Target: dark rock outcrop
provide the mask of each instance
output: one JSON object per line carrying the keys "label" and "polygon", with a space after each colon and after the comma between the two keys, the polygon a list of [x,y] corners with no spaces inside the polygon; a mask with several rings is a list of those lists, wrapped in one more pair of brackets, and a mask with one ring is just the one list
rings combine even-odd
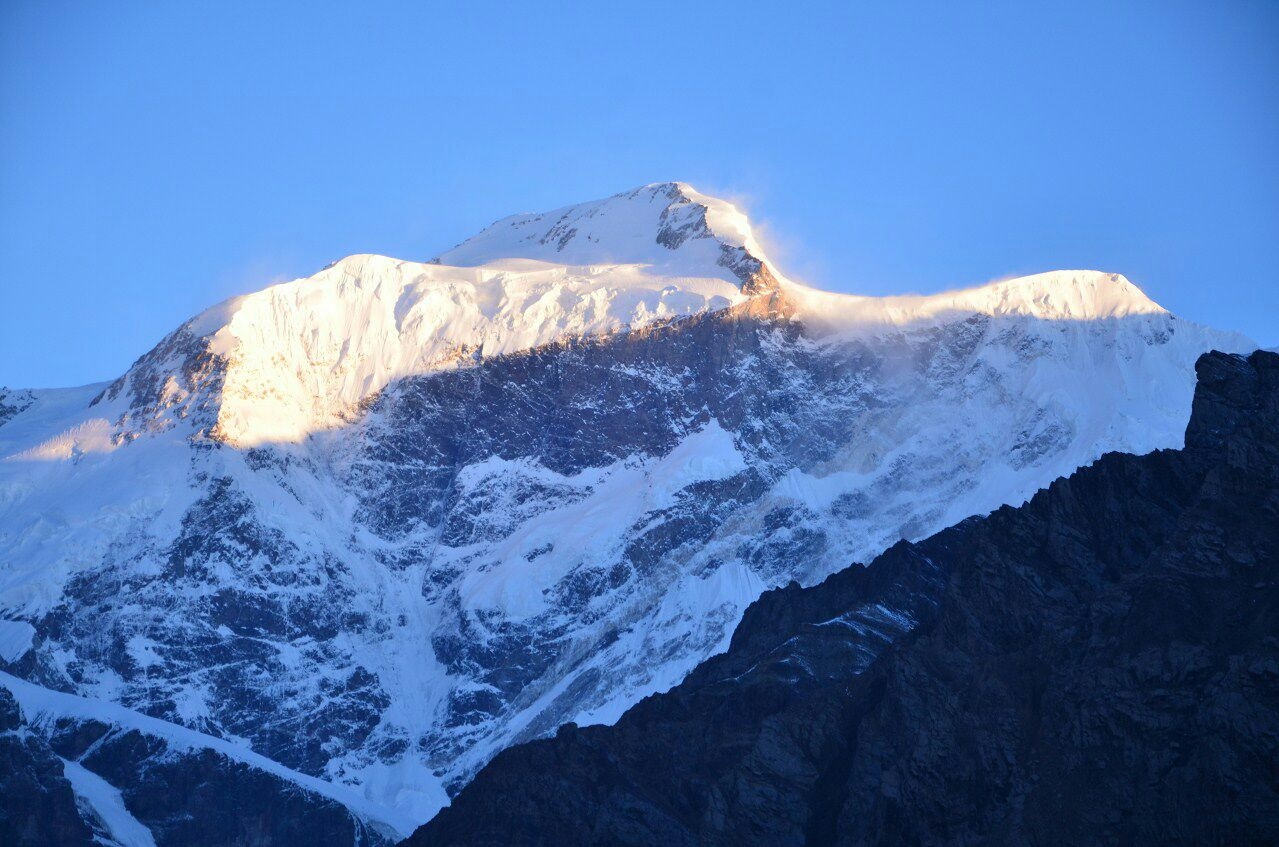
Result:
{"label": "dark rock outcrop", "polygon": [[45,715],[30,719],[0,679],[0,845],[26,846],[116,844],[118,835],[95,807],[98,798],[81,796],[67,770],[82,769],[118,793],[128,815],[149,832],[157,845],[270,847],[274,845],[324,844],[378,847],[392,842],[386,828],[361,819],[340,803],[275,774],[229,758],[213,750],[171,745],[163,738],[134,729],[93,720]]}
{"label": "dark rock outcrop", "polygon": [[63,763],[42,737],[27,732],[17,703],[7,690],[0,688],[0,772],[3,776],[3,789],[0,793],[0,844],[25,847],[51,844],[68,845],[92,845],[94,833],[81,817],[72,788],[63,771]]}
{"label": "dark rock outcrop", "polygon": [[500,753],[443,812],[408,840],[413,846],[468,844],[1055,844],[1274,843],[1279,833],[1279,584],[1279,355],[1257,352],[1248,358],[1212,353],[1198,361],[1199,384],[1184,449],[1137,456],[1112,453],[1044,490],[1023,506],[971,519],[917,544],[898,544],[865,568],[852,567],[807,590],[794,586],[767,593],[749,609],[727,652],[704,663],[674,690],[642,701],[613,726],[563,727],[557,736]]}
{"label": "dark rock outcrop", "polygon": [[33,401],[30,391],[12,389],[0,386],[0,426],[29,407]]}

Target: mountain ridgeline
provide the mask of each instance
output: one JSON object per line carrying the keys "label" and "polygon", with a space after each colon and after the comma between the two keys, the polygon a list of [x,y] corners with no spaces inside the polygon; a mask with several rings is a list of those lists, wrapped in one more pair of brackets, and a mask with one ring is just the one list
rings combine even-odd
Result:
{"label": "mountain ridgeline", "polygon": [[[399,841],[435,815],[499,751],[572,725],[610,724],[648,695],[672,689],[707,658],[725,651],[746,607],[772,588],[881,580],[848,567],[1031,495],[1104,454],[1181,447],[1194,391],[1194,363],[1205,351],[1251,352],[1250,340],[1176,318],[1118,274],[1062,270],[928,296],[866,297],[817,291],[790,280],[763,252],[741,210],[680,183],[661,183],[552,211],[505,218],[428,262],[354,255],[303,278],[227,300],[184,322],[111,383],[66,389],[0,389],[0,690],[0,714],[12,758],[0,820],[38,844],[44,807],[63,830],[128,844],[370,844]],[[859,633],[844,668],[864,670],[919,626],[944,575],[921,570],[883,587],[884,599],[803,636],[839,651],[846,633]]]}
{"label": "mountain ridgeline", "polygon": [[554,736],[500,753],[441,814],[406,843],[415,847],[451,845],[1038,844],[1253,844],[1279,840],[1279,783],[1274,758],[1279,719],[1279,354],[1258,352],[1246,358],[1212,352],[1198,362],[1199,383],[1184,448],[1136,456],[1112,453],[1048,487],[1022,506],[971,519],[918,543],[896,544],[865,568],[854,566],[808,589],[793,585],[768,592],[748,609],[726,652],[705,662],[672,691],[644,699],[612,726],[564,727]]}

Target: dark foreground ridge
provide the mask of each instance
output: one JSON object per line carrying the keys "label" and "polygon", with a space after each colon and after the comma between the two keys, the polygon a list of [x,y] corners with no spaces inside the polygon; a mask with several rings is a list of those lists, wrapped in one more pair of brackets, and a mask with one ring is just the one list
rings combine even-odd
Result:
{"label": "dark foreground ridge", "polygon": [[557,736],[505,750],[408,844],[427,845],[1057,844],[1272,843],[1279,840],[1279,614],[1279,355],[1259,351],[1248,357],[1209,353],[1197,363],[1199,381],[1184,449],[1139,456],[1111,454],[1042,491],[1027,504],[966,521],[919,544],[898,544],[865,568],[853,567],[812,588],[772,590],[749,609],[727,653],[707,661],[671,692],[645,699],[611,727],[562,728]]}

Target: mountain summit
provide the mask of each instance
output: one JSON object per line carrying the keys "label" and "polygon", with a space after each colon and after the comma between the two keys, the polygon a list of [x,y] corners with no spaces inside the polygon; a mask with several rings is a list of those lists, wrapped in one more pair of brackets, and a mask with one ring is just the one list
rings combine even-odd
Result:
{"label": "mountain summit", "polygon": [[600,200],[563,207],[546,213],[517,215],[505,218],[432,261],[446,265],[467,266],[483,265],[501,259],[526,258],[568,265],[641,265],[664,277],[718,277],[739,284],[745,294],[756,294],[777,287],[776,271],[766,259],[745,215],[726,201],[702,194],[683,182],[653,183]]}
{"label": "mountain summit", "polygon": [[204,419],[210,436],[244,446],[295,442],[348,420],[357,407],[395,380],[540,347],[554,342],[628,329],[730,307],[777,288],[778,281],[751,234],[748,220],[729,203],[702,195],[683,183],[664,183],[547,213],[506,218],[428,264],[371,255],[349,256],[308,277],[229,300],[188,321],[106,390],[105,399],[128,398],[134,427],[156,427],[175,417]]}
{"label": "mountain summit", "polygon": [[1024,315],[1047,320],[1087,320],[1157,313],[1163,311],[1123,277],[1087,271],[1056,272],[935,295],[874,298],[822,292],[788,281],[764,256],[744,215],[729,203],[699,193],[684,183],[661,183],[542,214],[507,217],[428,264],[357,254],[336,262],[314,275],[226,301],[185,323],[103,392],[104,410],[126,422],[114,431],[116,440],[190,419],[209,437],[241,446],[294,443],[351,421],[361,407],[394,381],[577,339],[630,330],[755,303],[749,310],[789,316],[817,335],[869,336],[944,323],[967,314]]}

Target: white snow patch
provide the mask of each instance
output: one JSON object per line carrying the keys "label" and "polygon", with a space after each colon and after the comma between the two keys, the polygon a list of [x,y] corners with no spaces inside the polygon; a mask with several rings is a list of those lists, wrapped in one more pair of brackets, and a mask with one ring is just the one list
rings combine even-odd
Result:
{"label": "white snow patch", "polygon": [[128,811],[120,791],[101,777],[74,761],[62,759],[66,777],[81,809],[91,814],[119,847],[156,847],[152,832]]}
{"label": "white snow patch", "polygon": [[[670,453],[656,460],[631,459],[594,472],[585,471],[573,478],[554,475],[562,484],[579,487],[581,479],[593,477],[588,496],[530,520],[497,546],[498,559],[490,568],[474,570],[461,581],[459,591],[464,609],[500,609],[509,619],[523,620],[547,610],[546,592],[578,566],[613,561],[626,536],[626,530],[648,513],[672,506],[679,493],[695,483],[725,479],[747,467],[730,434],[714,419],[702,429],[686,437]],[[488,460],[475,474],[490,472],[498,460]]]}
{"label": "white snow patch", "polygon": [[0,620],[0,659],[8,663],[17,661],[31,649],[36,631],[32,625],[26,622],[6,620]]}
{"label": "white snow patch", "polygon": [[648,475],[652,483],[647,505],[650,510],[666,508],[673,504],[678,493],[693,484],[727,479],[746,469],[746,462],[734,443],[733,436],[713,418],[703,429],[687,437],[649,471]]}
{"label": "white snow patch", "polygon": [[679,660],[652,665],[642,684],[617,690],[609,700],[576,716],[578,725],[613,724],[644,695],[666,692],[676,686],[704,659],[727,650],[736,622],[747,607],[770,586],[742,562],[734,561],[723,565],[705,577],[685,576],[673,590],[666,593],[659,609],[648,625],[631,627],[593,664],[606,665],[616,657],[641,655],[666,642],[670,630],[699,632],[713,613],[720,613],[731,625],[725,626],[717,644],[703,655],[693,651]]}
{"label": "white snow patch", "polygon": [[86,453],[105,453],[117,448],[112,439],[113,427],[105,418],[95,417],[84,421],[30,448],[6,457],[6,461],[38,460],[57,461],[77,458]]}

